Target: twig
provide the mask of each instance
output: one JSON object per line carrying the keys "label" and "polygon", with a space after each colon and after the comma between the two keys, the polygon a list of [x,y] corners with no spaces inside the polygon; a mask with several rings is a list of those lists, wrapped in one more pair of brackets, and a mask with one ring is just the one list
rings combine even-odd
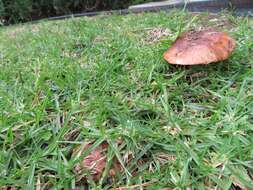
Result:
{"label": "twig", "polygon": [[12,127],[6,128],[1,131],[2,133],[7,131],[11,128],[12,128],[12,131],[15,131],[22,127],[29,125],[35,122],[35,120],[30,120],[32,121],[28,121],[24,123],[22,123],[13,127]]}

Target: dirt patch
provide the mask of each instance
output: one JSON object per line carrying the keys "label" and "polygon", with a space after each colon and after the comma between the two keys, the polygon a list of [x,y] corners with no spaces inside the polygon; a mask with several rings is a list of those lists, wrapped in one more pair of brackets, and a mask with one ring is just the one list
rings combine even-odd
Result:
{"label": "dirt patch", "polygon": [[160,28],[154,28],[147,31],[147,36],[145,42],[149,44],[155,43],[159,41],[161,39],[165,37],[172,36],[172,33],[170,29]]}
{"label": "dirt patch", "polygon": [[206,15],[202,13],[192,13],[192,16],[196,16],[198,18],[198,22],[197,23],[200,28],[202,27],[207,28],[205,27],[210,27],[217,30],[231,30],[234,26],[231,20],[225,15],[218,14],[212,13],[207,13]]}

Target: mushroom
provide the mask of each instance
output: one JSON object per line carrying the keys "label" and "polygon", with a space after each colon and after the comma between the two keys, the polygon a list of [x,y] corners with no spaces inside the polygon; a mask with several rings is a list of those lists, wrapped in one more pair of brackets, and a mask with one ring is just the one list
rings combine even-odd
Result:
{"label": "mushroom", "polygon": [[196,31],[191,31],[184,33],[176,39],[171,48],[168,49],[164,54],[164,59],[168,62],[172,64],[183,65],[187,65],[208,64],[214,62],[222,61],[227,59],[235,48],[236,45],[235,40],[230,37],[225,33],[216,31],[212,29],[206,29],[208,30]]}

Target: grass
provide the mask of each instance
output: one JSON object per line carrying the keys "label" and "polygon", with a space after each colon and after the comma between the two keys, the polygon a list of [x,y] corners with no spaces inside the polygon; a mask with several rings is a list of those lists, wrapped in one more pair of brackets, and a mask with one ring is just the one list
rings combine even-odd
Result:
{"label": "grass", "polygon": [[[83,18],[60,21],[43,21],[37,24],[26,24],[0,28],[0,183],[1,189],[74,189],[78,187],[94,189],[113,189],[119,187],[133,189],[231,189],[236,188],[253,189],[253,45],[253,34],[252,19],[235,17],[228,13],[223,13],[216,18],[207,14],[195,15],[179,11],[168,13],[150,13],[122,16],[100,16],[92,18]],[[201,28],[209,26],[217,27],[227,32],[237,40],[237,48],[228,61],[203,66],[181,67],[167,64],[161,56],[180,32],[193,28]],[[84,186],[78,182],[73,167],[79,160],[71,156],[73,148],[88,141],[94,141],[91,151],[104,141],[109,143],[108,157],[112,159],[115,155],[124,165],[124,156],[128,153],[134,157],[129,164],[125,164],[124,171],[114,179],[107,179],[106,171],[99,183],[90,181]],[[146,158],[142,165],[137,164],[139,158]],[[133,170],[137,171],[137,175],[131,176]],[[121,139],[121,146],[116,142]]]}

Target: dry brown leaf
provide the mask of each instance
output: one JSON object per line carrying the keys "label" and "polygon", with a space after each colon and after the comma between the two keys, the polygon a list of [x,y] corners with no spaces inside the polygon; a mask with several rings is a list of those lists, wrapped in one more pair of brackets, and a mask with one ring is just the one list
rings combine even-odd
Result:
{"label": "dry brown leaf", "polygon": [[[79,163],[75,166],[74,171],[79,174],[82,173],[83,170],[85,170],[89,171],[94,181],[98,181],[100,178],[105,168],[107,159],[105,153],[108,147],[108,143],[104,142],[102,144],[97,147],[87,156]],[[92,146],[92,143],[88,143],[81,151],[79,146],[73,151],[73,155],[76,156],[80,153],[82,154],[88,149]]]}
{"label": "dry brown leaf", "polygon": [[[107,154],[109,146],[107,142],[105,141],[97,147],[90,152],[90,154],[83,158],[80,162],[75,165],[74,170],[78,175],[77,181],[84,180],[88,179],[84,176],[85,172],[83,171],[89,172],[89,173],[94,181],[97,182],[99,181],[105,169],[107,160]],[[109,177],[113,178],[115,177],[117,173],[123,173],[123,168],[118,160],[115,155],[112,161],[112,165],[109,169],[109,174],[108,172]],[[79,146],[73,150],[72,156],[79,157],[83,155],[93,144],[93,142],[88,142],[81,150],[81,146]],[[134,153],[130,151],[126,151],[123,156],[123,160],[125,165],[127,166],[131,161],[134,157]],[[137,161],[137,166],[144,164],[147,160],[143,157]],[[119,145],[122,144],[123,140],[119,139],[115,142]],[[137,169],[133,171],[132,172],[132,176],[136,176],[138,169]]]}
{"label": "dry brown leaf", "polygon": [[[96,183],[100,179],[103,173],[106,166],[107,158],[106,154],[107,154],[109,146],[107,142],[104,142],[101,144],[93,150],[90,154],[83,158],[83,160],[77,164],[76,165],[74,169],[74,170],[77,174],[81,174],[80,175],[79,181],[83,178],[82,174],[84,170],[88,171],[92,177],[92,178]],[[109,177],[115,177],[117,172],[123,172],[123,168],[120,163],[116,157],[113,158],[111,169],[110,167],[109,172]],[[90,142],[85,145],[83,149],[81,151],[81,146],[80,146],[73,150],[73,156],[80,156],[93,145],[93,142]],[[119,140],[117,142],[118,144],[123,143],[121,142],[123,141]]]}

